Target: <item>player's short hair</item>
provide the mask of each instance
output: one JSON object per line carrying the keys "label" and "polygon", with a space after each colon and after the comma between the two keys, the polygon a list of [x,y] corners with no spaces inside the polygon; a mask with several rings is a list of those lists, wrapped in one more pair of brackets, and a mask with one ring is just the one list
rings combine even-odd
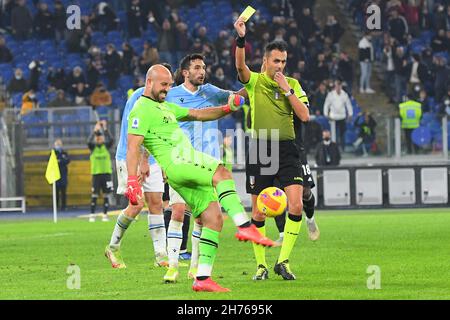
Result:
{"label": "player's short hair", "polygon": [[281,52],[286,52],[288,48],[288,46],[286,42],[284,41],[273,41],[269,43],[268,43],[265,48],[265,55],[268,56],[273,50],[277,50]]}
{"label": "player's short hair", "polygon": [[188,70],[192,61],[196,60],[200,60],[204,61],[205,57],[201,54],[196,53],[194,54],[190,54],[184,57],[180,62],[179,69],[184,70]]}

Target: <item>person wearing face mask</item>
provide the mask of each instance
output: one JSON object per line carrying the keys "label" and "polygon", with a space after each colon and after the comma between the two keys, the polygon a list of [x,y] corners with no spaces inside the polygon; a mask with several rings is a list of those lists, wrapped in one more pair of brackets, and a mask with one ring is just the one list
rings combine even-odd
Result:
{"label": "person wearing face mask", "polygon": [[322,134],[323,139],[322,143],[318,145],[315,157],[317,166],[339,166],[341,157],[338,145],[334,142],[331,141],[331,134],[329,130],[324,130]]}
{"label": "person wearing face mask", "polygon": [[120,76],[121,66],[122,68],[122,63],[121,58],[113,44],[107,44],[107,51],[105,57],[105,67],[106,73],[108,80],[108,90],[115,90],[117,87],[117,81]]}
{"label": "person wearing face mask", "polygon": [[57,202],[58,206],[61,211],[66,211],[66,194],[68,182],[68,164],[70,163],[70,159],[68,154],[63,148],[63,144],[61,139],[57,139],[54,144],[54,149],[58,162],[61,178],[61,179],[56,182],[56,186]]}
{"label": "person wearing face mask", "polygon": [[35,90],[31,89],[23,95],[22,100],[21,114],[24,115],[35,109],[39,108],[39,104],[36,97]]}
{"label": "person wearing face mask", "polygon": [[17,69],[16,69],[14,73],[14,77],[9,83],[7,89],[10,93],[22,93],[26,91],[28,87],[27,82],[27,80],[23,78],[23,74],[22,70],[19,68]]}

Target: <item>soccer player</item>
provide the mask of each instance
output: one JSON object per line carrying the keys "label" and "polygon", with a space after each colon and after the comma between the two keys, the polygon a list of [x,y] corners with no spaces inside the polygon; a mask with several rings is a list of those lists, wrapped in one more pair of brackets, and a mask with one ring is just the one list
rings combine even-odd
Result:
{"label": "soccer player", "polygon": [[[184,57],[180,62],[179,69],[177,70],[176,81],[181,84],[171,89],[167,95],[166,101],[177,104],[182,107],[190,109],[202,109],[210,106],[226,104],[231,93],[230,91],[223,90],[211,84],[205,84],[206,70],[206,66],[204,62],[204,57],[200,54],[191,54]],[[171,217],[167,233],[167,239],[168,245],[167,249],[169,260],[169,269],[164,277],[165,282],[173,282],[176,280],[174,275],[178,274],[178,262],[182,237],[183,222],[185,218],[186,203],[182,197],[172,188],[170,188],[170,200],[169,204],[172,208]],[[220,147],[218,121],[201,122],[194,121],[186,122],[181,122],[180,126],[189,138],[195,150],[205,153],[216,159],[220,159]],[[194,278],[198,265],[198,245],[202,227],[199,220],[196,218],[191,238],[192,246],[191,263],[188,275],[189,278]]]}
{"label": "soccer player", "polygon": [[106,122],[100,120],[96,125],[93,131],[89,137],[87,143],[91,153],[90,158],[92,181],[91,208],[91,212],[89,222],[95,222],[95,215],[97,200],[100,194],[102,190],[104,200],[102,221],[106,222],[109,221],[107,214],[109,207],[109,197],[113,191],[112,172],[112,168],[109,150],[113,144],[113,139],[106,126]]}
{"label": "soccer player", "polygon": [[[211,279],[212,269],[218,246],[220,232],[223,225],[223,219],[219,204],[223,207],[238,227],[236,237],[240,240],[248,240],[262,245],[273,246],[274,242],[259,233],[255,226],[251,223],[240,201],[231,173],[223,167],[220,161],[210,156],[195,150],[186,136],[178,125],[178,121],[208,121],[215,120],[239,108],[242,103],[243,98],[233,95],[226,106],[197,109],[191,109],[183,108],[175,104],[164,102],[173,82],[170,72],[164,67],[160,65],[154,65],[148,71],[143,95],[136,103],[129,117],[127,159],[128,179],[126,195],[132,205],[139,210],[143,207],[142,191],[137,177],[140,148],[142,144],[153,155],[164,171],[170,185],[184,199],[191,209],[194,217],[200,217],[203,227],[200,237],[199,252],[199,262],[196,278],[193,284],[193,291],[215,291],[226,292],[230,290],[222,287]],[[132,221],[127,219],[128,226]]]}
{"label": "soccer player", "polygon": [[[236,63],[239,79],[243,84],[248,93],[251,106],[252,138],[246,164],[247,190],[252,196],[252,209],[253,223],[257,226],[261,233],[265,235],[265,216],[257,210],[256,202],[258,194],[264,189],[274,185],[274,180],[278,179],[287,196],[289,212],[284,231],[284,239],[279,256],[274,268],[275,273],[282,276],[286,280],[295,280],[295,276],[289,267],[289,256],[294,246],[300,230],[302,218],[302,206],[303,181],[298,149],[295,143],[295,134],[293,120],[293,113],[302,121],[309,121],[309,111],[304,102],[306,95],[297,80],[285,77],[283,73],[286,65],[287,55],[287,45],[283,42],[276,41],[266,45],[263,61],[266,71],[262,73],[251,72],[245,61],[245,37],[246,31],[245,22],[240,18],[233,24],[238,34],[236,52]],[[257,263],[257,272],[254,279],[264,279],[268,277],[268,272],[264,246],[253,246]],[[259,155],[258,148],[265,148],[271,156],[269,166]],[[279,149],[279,154],[272,154],[272,142],[278,143]],[[270,167],[277,167],[276,173],[270,172]]]}
{"label": "soccer player", "polygon": [[[164,218],[162,212],[162,194],[164,191],[164,186],[162,170],[153,157],[143,154],[147,151],[144,150],[141,156],[140,167],[140,173],[143,184],[144,196],[148,206],[148,219],[149,231],[153,244],[155,256],[155,266],[168,267],[166,245],[166,230],[164,226]],[[118,179],[118,185],[117,194],[123,195],[125,193],[128,176],[126,163],[128,128],[128,117],[136,102],[142,95],[144,91],[144,86],[134,91],[127,102],[122,115],[121,132],[116,152],[116,164]],[[120,250],[121,240],[129,221],[133,221],[140,213],[136,207],[128,206],[119,216],[109,246],[105,249],[105,254],[110,260],[113,268],[125,268],[126,266],[121,255]],[[170,65],[164,65],[170,71]],[[118,233],[122,233],[122,237],[117,237]],[[114,251],[114,256],[109,253]],[[121,231],[116,230],[121,229]]]}

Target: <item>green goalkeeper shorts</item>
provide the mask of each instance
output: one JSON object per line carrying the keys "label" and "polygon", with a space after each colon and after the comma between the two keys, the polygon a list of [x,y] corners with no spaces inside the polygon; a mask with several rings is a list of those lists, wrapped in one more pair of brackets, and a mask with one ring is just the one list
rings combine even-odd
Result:
{"label": "green goalkeeper shorts", "polygon": [[171,165],[166,168],[166,174],[170,186],[185,200],[186,204],[190,206],[193,216],[198,217],[202,212],[206,210],[210,203],[218,201],[217,194],[212,183],[213,178],[218,166],[222,164],[220,161],[206,154],[196,151],[193,157],[189,160],[182,158],[177,158]]}

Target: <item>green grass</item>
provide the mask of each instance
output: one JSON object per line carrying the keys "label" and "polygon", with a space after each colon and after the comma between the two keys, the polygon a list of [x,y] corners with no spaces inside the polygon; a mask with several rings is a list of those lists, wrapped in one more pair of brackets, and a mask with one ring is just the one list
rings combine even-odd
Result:
{"label": "green grass", "polygon": [[[450,299],[450,209],[421,210],[386,210],[318,212],[316,219],[321,230],[321,238],[316,244],[308,240],[305,223],[291,258],[291,267],[297,276],[297,281],[284,281],[273,273],[272,268],[280,248],[267,249],[267,261],[271,264],[270,279],[263,282],[255,282],[251,280],[255,267],[252,245],[248,243],[241,243],[234,239],[235,228],[230,220],[226,220],[213,275],[221,285],[231,288],[233,292],[216,294],[194,293],[191,289],[191,281],[187,279],[187,268],[181,268],[180,281],[174,285],[162,284],[163,270],[152,267],[153,250],[147,231],[146,218],[142,217],[138,222],[130,227],[123,242],[122,251],[128,268],[123,270],[113,270],[103,255],[103,251],[110,237],[115,222],[93,224],[81,219],[63,219],[56,225],[50,221],[1,221],[0,226],[0,299],[239,299],[422,299]],[[73,263],[81,268],[81,290],[67,290],[67,267]],[[367,290],[367,267],[375,264],[381,268],[381,290]],[[277,239],[277,232],[273,221],[268,221],[268,236]]]}

